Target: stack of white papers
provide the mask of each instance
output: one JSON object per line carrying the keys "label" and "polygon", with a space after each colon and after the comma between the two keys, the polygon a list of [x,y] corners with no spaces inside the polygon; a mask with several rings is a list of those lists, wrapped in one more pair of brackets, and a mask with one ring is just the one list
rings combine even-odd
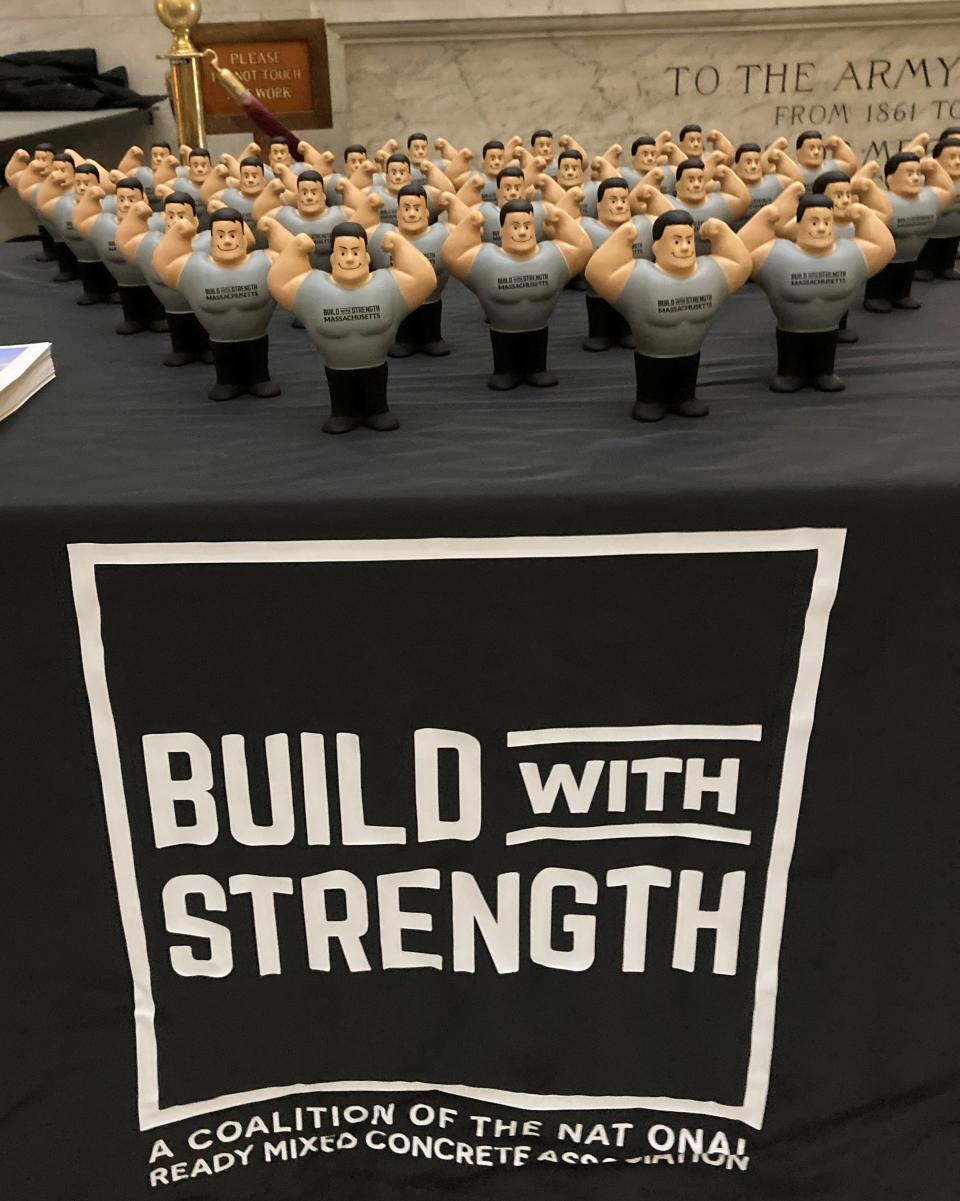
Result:
{"label": "stack of white papers", "polygon": [[0,421],[14,412],[56,376],[51,353],[51,342],[42,342],[33,344],[10,346],[0,346]]}

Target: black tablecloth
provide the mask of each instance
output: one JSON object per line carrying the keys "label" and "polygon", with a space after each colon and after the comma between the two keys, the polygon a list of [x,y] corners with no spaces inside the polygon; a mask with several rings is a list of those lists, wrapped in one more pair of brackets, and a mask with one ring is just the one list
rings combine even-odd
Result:
{"label": "black tablecloth", "polygon": [[[163,368],[164,336],[115,337],[116,308],[76,308],[75,285],[53,285],[26,245],[0,253],[2,342],[52,340],[58,378],[0,427],[0,775],[5,800],[0,1175],[4,1197],[24,1201],[134,1201],[165,1193],[192,1198],[516,1197],[695,1198],[953,1201],[960,1164],[960,908],[956,905],[960,816],[953,763],[960,694],[960,566],[954,529],[960,516],[960,286],[916,285],[923,309],[889,316],[850,313],[861,342],[837,353],[846,393],[772,395],[773,321],[763,294],[750,285],[727,305],[704,346],[699,389],[711,416],[642,426],[630,420],[634,368],[629,351],[583,354],[584,297],[565,292],[551,327],[550,364],[562,377],[554,391],[488,392],[489,339],[473,297],[452,283],[444,296],[449,359],[390,362],[390,400],[401,430],[325,437],[326,388],[313,346],[278,312],[269,331],[277,400],[206,401],[212,367]],[[214,752],[217,792],[221,734],[246,733],[251,746],[278,732],[325,731],[331,781],[334,731],[361,735],[367,822],[412,827],[413,729],[473,730],[484,747],[484,803],[512,830],[528,797],[501,744],[508,729],[763,721],[760,750],[739,750],[744,822],[790,857],[770,819],[790,758],[786,731],[808,727],[816,701],[780,947],[775,1032],[765,1111],[741,1121],[727,1110],[748,1077],[752,966],[768,863],[747,861],[740,969],[719,969],[705,935],[691,974],[651,898],[647,972],[627,977],[601,911],[594,964],[552,970],[522,949],[518,976],[492,970],[478,948],[475,975],[449,971],[449,919],[404,935],[404,949],[445,950],[443,970],[389,970],[373,940],[368,973],[306,970],[303,932],[281,904],[281,972],[256,972],[247,897],[228,896],[237,963],[229,977],[190,980],[170,971],[168,945],[204,946],[197,930],[164,930],[159,896],[174,873],[292,875],[349,868],[374,897],[385,872],[433,869],[473,872],[492,907],[498,871],[520,870],[523,896],[544,864],[582,864],[598,880],[625,861],[626,843],[541,844],[499,864],[483,841],[343,848],[319,864],[298,829],[288,848],[197,844],[160,850],[146,798],[140,736],[194,730]],[[363,564],[227,565],[199,548],[191,566],[90,566],[100,555],[71,544],[269,543],[315,540],[503,539],[481,551],[358,551]],[[160,1044],[160,1118],[136,1055],[129,946],[118,912],[118,884],[141,895]],[[690,1107],[548,1106],[407,1089],[309,1091],[321,1080],[466,1084],[543,1095],[699,1097]],[[138,879],[124,872],[121,832],[104,820],[106,746],[92,735],[100,624]],[[797,707],[807,648],[833,535],[772,534],[776,547],[738,531],[847,531],[818,690]],[[357,1121],[359,1145],[289,1147],[264,1163],[264,1143],[342,1133],[328,1111],[321,1131],[302,1107],[394,1102],[392,1149]],[[556,558],[548,538],[716,531],[693,555],[668,538],[641,571],[629,547]],[[673,838],[657,864],[704,872],[703,909],[715,908],[731,848]],[[653,742],[595,752],[606,760],[693,753],[716,775],[722,752],[697,739],[683,752]],[[671,819],[650,801],[639,812],[616,810],[612,766],[596,795],[624,822]],[[265,1123],[237,1140],[187,1134],[256,1115]],[[311,1029],[332,1044],[327,1078],[307,1047]],[[164,1120],[162,1110],[221,1095],[224,1103]],[[553,914],[552,945],[569,950],[579,936]],[[454,777],[461,752],[441,751],[441,792]],[[522,1164],[484,1160],[520,1143],[531,1147]],[[278,1095],[232,1105],[229,1095],[276,1086]],[[431,884],[420,883],[403,908],[422,914]],[[251,792],[265,793],[266,769],[251,756]],[[419,1154],[410,1139],[430,1135],[451,1139]],[[543,1125],[493,1132],[492,1118]],[[213,1158],[250,1145],[249,1164]],[[552,760],[526,750],[545,778]],[[567,753],[578,777],[589,753]],[[270,821],[261,794],[253,824]],[[99,611],[82,591],[95,578]]]}

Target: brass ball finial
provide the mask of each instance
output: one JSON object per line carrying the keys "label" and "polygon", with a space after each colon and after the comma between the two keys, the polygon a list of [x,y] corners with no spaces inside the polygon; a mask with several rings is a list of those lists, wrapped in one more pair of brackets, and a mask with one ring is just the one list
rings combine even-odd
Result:
{"label": "brass ball finial", "polygon": [[201,0],[155,0],[155,9],[159,20],[175,35],[171,54],[195,51],[190,35],[191,31],[201,19]]}

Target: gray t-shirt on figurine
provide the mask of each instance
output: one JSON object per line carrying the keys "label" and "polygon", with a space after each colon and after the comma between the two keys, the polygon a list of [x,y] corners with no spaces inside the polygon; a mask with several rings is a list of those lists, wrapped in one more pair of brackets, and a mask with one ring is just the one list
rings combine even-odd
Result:
{"label": "gray t-shirt on figurine", "polygon": [[853,240],[843,239],[826,255],[812,256],[799,249],[791,240],[777,239],[765,260],[753,276],[767,295],[781,330],[800,333],[827,332],[838,328],[842,317],[868,278],[867,264],[861,251]]}
{"label": "gray t-shirt on figurine", "polygon": [[773,173],[765,174],[762,180],[757,183],[744,183],[750,195],[748,206],[744,216],[728,221],[735,230],[739,230],[762,208],[776,200],[782,192],[784,186],[777,175]]}
{"label": "gray t-shirt on figurine", "polygon": [[886,193],[894,212],[887,222],[895,240],[896,246],[892,261],[896,263],[908,263],[916,260],[925,242],[934,229],[941,211],[938,195],[930,188],[924,185],[916,199],[906,199],[891,192]]}
{"label": "gray t-shirt on figurine", "polygon": [[95,246],[80,234],[73,224],[73,211],[76,200],[72,190],[57,198],[46,220],[58,231],[58,240],[64,241],[77,258],[78,262],[91,263],[97,262],[99,257]]}
{"label": "gray t-shirt on figurine", "polygon": [[[429,304],[439,300],[450,275],[443,264],[441,257],[441,249],[449,233],[449,228],[444,224],[436,223],[418,236],[405,239],[427,258],[434,270],[437,278],[437,284],[434,290],[424,303]],[[368,245],[372,266],[379,269],[388,268],[392,265],[391,255],[382,247],[383,236],[388,232],[393,232],[380,225],[369,238]]]}
{"label": "gray t-shirt on figurine", "polygon": [[394,342],[398,326],[411,310],[390,270],[375,270],[365,285],[352,289],[339,285],[326,273],[315,271],[300,285],[292,311],[303,323],[327,366],[336,370],[354,370],[378,366],[385,361],[388,348]]}
{"label": "gray t-shirt on figurine", "polygon": [[710,256],[697,259],[694,274],[682,279],[675,278],[647,260],[638,260],[628,281],[615,306],[627,320],[635,339],[637,352],[649,357],[666,358],[688,356],[698,353],[711,324],[729,293],[729,286],[722,270]]}
{"label": "gray t-shirt on figurine", "polygon": [[679,205],[691,215],[695,236],[696,252],[698,256],[710,254],[710,246],[708,242],[700,237],[700,229],[705,222],[712,218],[717,218],[729,225],[732,219],[729,199],[720,192],[715,192],[709,194],[700,206]]}
{"label": "gray t-shirt on figurine", "polygon": [[116,246],[115,240],[118,223],[116,215],[111,213],[102,213],[93,223],[89,237],[100,257],[120,286],[145,286],[146,282],[142,271],[137,265],[128,263]]}
{"label": "gray t-shirt on figurine", "polygon": [[315,249],[310,256],[311,267],[325,271],[330,271],[331,231],[339,224],[348,219],[342,208],[338,207],[329,208],[315,218],[303,217],[296,208],[284,205],[270,214],[286,229],[296,235],[304,232],[313,238]]}
{"label": "gray t-shirt on figurine", "polygon": [[466,286],[477,295],[493,330],[499,332],[531,332],[545,327],[571,274],[559,249],[550,241],[539,243],[533,256],[519,260],[511,258],[500,248],[487,244],[482,245],[465,280]]}
{"label": "gray t-shirt on figurine", "polygon": [[271,258],[263,251],[253,251],[242,264],[231,268],[218,266],[204,253],[192,253],[178,280],[178,289],[213,340],[223,342],[247,341],[259,338],[265,334],[276,303],[267,288],[266,280],[271,264]]}

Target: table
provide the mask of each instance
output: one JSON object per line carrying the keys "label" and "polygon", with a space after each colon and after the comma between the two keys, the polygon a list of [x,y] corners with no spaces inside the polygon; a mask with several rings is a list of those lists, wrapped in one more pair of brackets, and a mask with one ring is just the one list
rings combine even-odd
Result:
{"label": "table", "polygon": [[960,681],[955,538],[960,478],[956,333],[960,288],[917,285],[924,309],[887,318],[854,312],[860,343],[839,353],[846,394],[773,396],[773,321],[757,288],[735,296],[706,342],[701,378],[710,418],[642,427],[630,421],[630,354],[584,355],[582,296],[564,293],[550,339],[557,390],[488,393],[486,333],[472,297],[451,284],[444,307],[451,358],[390,363],[397,433],[324,437],[325,392],[315,352],[281,312],[270,330],[277,400],[205,401],[210,368],[163,369],[161,336],[114,337],[115,309],[74,309],[72,286],[51,284],[24,246],[0,253],[5,340],[51,338],[59,378],[0,427],[2,765],[9,816],[3,863],[6,1064],[0,1137],[8,1193],[22,1201],[135,1201],[165,1193],[216,1198],[425,1198],[447,1188],[464,1197],[725,1198],[948,1201],[958,1173],[957,840],[960,824],[952,759]]}

